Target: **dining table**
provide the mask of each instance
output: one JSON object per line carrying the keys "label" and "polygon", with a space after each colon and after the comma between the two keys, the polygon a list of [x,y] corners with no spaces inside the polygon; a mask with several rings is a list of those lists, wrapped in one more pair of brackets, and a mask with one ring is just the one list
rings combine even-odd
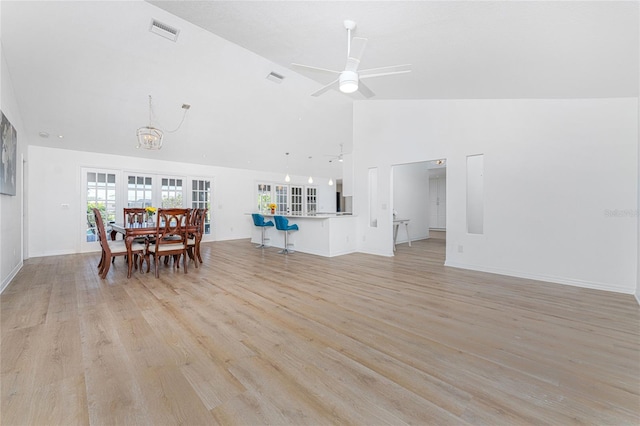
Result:
{"label": "dining table", "polygon": [[[110,236],[112,240],[116,240],[118,234],[124,235],[123,237],[127,251],[128,271],[128,278],[130,278],[133,266],[132,244],[135,239],[141,237],[155,237],[157,234],[157,226],[155,222],[144,222],[140,223],[136,222],[132,223],[115,223],[113,222],[109,224],[111,228]],[[197,230],[196,225],[186,225],[185,227],[187,234],[195,234]]]}
{"label": "dining table", "polygon": [[116,240],[118,234],[122,234],[127,250],[128,272],[128,277],[130,279],[133,265],[132,246],[134,239],[147,236],[155,236],[157,232],[156,224],[147,222],[140,223],[134,222],[136,223],[110,223],[111,229],[111,239]]}

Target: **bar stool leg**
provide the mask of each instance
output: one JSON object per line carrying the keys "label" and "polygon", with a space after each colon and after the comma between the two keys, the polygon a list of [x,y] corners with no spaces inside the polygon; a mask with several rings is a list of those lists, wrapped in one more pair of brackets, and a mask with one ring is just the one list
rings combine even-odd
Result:
{"label": "bar stool leg", "polygon": [[267,247],[265,244],[265,237],[266,227],[262,226],[264,227],[261,227],[261,244],[260,244],[254,247],[256,248],[263,248]]}
{"label": "bar stool leg", "polygon": [[289,254],[294,252],[293,250],[289,250],[289,245],[288,241],[289,231],[285,231],[285,236],[284,249],[278,252],[280,254]]}

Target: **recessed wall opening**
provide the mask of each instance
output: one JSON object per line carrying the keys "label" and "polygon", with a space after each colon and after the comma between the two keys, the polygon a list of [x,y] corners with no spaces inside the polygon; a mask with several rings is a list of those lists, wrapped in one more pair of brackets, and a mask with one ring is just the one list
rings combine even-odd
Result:
{"label": "recessed wall opening", "polygon": [[466,205],[466,216],[467,232],[470,234],[483,234],[484,212],[484,181],[483,177],[484,171],[483,154],[467,156],[466,171],[467,176],[466,187]]}
{"label": "recessed wall opening", "polygon": [[368,184],[369,206],[369,227],[377,228],[378,218],[378,178],[378,168],[369,168],[368,173]]}

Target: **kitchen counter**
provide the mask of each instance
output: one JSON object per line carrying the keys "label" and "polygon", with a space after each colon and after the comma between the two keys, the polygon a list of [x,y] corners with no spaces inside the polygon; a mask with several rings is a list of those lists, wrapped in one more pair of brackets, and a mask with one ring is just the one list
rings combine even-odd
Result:
{"label": "kitchen counter", "polygon": [[[282,215],[288,219],[290,224],[299,224],[299,231],[290,232],[289,242],[293,244],[293,250],[327,257],[331,257],[356,252],[355,216],[347,213],[317,213],[312,215]],[[271,240],[266,245],[276,248],[284,248],[284,231],[279,231],[274,227],[266,230],[266,237]],[[256,244],[260,244],[261,232],[259,228],[255,227],[251,241]],[[263,214],[266,220],[270,220],[277,214]]]}

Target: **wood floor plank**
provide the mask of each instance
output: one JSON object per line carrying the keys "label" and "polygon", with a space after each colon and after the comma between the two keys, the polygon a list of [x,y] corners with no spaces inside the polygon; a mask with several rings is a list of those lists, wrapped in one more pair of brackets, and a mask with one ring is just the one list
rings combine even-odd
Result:
{"label": "wood floor plank", "polygon": [[248,240],[202,243],[203,266],[187,270],[160,265],[160,278],[136,270],[128,280],[126,264],[117,258],[104,281],[97,276],[98,253],[30,259],[0,297],[0,425],[222,424],[247,425],[394,424],[516,425],[533,424],[640,425],[640,309],[633,296],[444,267],[445,238],[436,238],[398,245],[395,257],[381,257],[358,253],[329,259],[300,253],[284,256],[271,248],[256,250]]}
{"label": "wood floor plank", "polygon": [[149,407],[144,402],[141,387],[135,378],[135,368],[119,338],[118,321],[115,320],[105,304],[101,304],[82,314],[81,319],[82,350],[90,420],[90,424],[150,424],[152,419]]}

